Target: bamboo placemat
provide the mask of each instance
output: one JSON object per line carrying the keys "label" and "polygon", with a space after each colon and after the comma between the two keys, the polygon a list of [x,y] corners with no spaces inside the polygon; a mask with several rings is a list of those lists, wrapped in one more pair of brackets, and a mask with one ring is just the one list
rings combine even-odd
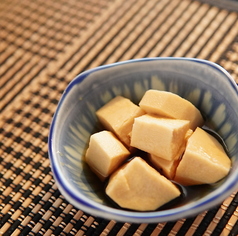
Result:
{"label": "bamboo placemat", "polygon": [[0,2],[0,97],[0,211],[0,235],[166,235],[213,235],[234,236],[238,234],[238,195],[236,191],[220,205],[191,218],[156,224],[131,224],[124,222],[115,222],[92,216],[69,204],[59,192],[52,176],[48,155],[48,134],[50,123],[58,102],[68,83],[79,73],[87,69],[100,65],[134,58],[160,56],[177,56],[203,58],[220,64],[238,81],[238,3],[220,1],[218,6],[215,1],[204,2],[188,0],[109,0],[84,0],[35,1],[5,0]]}

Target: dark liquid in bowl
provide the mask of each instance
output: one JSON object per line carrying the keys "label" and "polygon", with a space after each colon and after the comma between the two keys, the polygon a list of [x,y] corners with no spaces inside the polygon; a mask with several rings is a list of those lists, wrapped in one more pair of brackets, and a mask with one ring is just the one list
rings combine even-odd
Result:
{"label": "dark liquid in bowl", "polygon": [[[214,189],[214,186],[212,185],[207,184],[190,186],[184,186],[176,182],[171,180],[178,188],[180,190],[181,194],[180,196],[174,199],[160,207],[156,210],[164,210],[173,208],[181,206],[198,199],[201,198],[206,195]],[[149,161],[145,152],[139,150],[132,155],[134,156],[129,157],[122,165],[130,161],[135,157],[138,156],[142,158],[150,165],[154,168],[154,167]],[[115,208],[122,209],[122,208],[105,194],[105,196],[108,200]],[[106,187],[108,183],[108,178],[104,183],[104,193]],[[129,209],[124,209],[127,210],[131,210]],[[162,171],[161,174],[163,174]]]}
{"label": "dark liquid in bowl", "polygon": [[[182,206],[194,201],[202,198],[208,194],[221,185],[223,180],[222,180],[214,184],[208,184],[189,186],[184,186],[173,181],[172,182],[180,189],[181,195],[157,209],[159,211],[178,207]],[[104,204],[116,208],[123,209],[119,206],[111,199],[106,195],[105,190],[108,182],[108,178],[102,183],[97,176],[92,172],[85,162],[85,176],[97,196],[101,199],[103,199]],[[148,160],[147,155],[145,152],[138,150],[125,161],[122,165],[123,165],[131,160],[136,156],[140,156],[141,158],[145,159],[147,163],[154,167]],[[222,139],[217,133],[210,129],[206,127],[203,128],[216,138],[222,145],[227,153],[228,153],[226,145]],[[129,208],[124,210],[130,210]]]}

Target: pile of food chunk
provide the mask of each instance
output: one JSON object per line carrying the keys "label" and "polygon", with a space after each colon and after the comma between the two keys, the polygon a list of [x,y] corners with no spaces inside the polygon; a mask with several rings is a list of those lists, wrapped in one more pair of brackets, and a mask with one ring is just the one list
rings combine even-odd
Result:
{"label": "pile of food chunk", "polygon": [[[96,112],[97,117],[105,129],[95,134],[91,135],[88,148],[86,152],[85,159],[92,170],[99,178],[102,181],[109,180],[106,189],[106,194],[116,203],[121,207],[139,211],[146,211],[155,210],[166,203],[180,196],[181,192],[171,180],[175,181],[186,186],[190,185],[211,184],[220,180],[227,175],[231,167],[231,162],[222,145],[211,135],[201,128],[204,124],[204,120],[200,112],[192,103],[173,93],[164,91],[154,90],[149,90],[144,94],[138,106],[125,97],[119,96],[114,98]],[[145,152],[147,157],[136,156],[138,150]],[[136,155],[129,161],[125,161],[134,155]]]}

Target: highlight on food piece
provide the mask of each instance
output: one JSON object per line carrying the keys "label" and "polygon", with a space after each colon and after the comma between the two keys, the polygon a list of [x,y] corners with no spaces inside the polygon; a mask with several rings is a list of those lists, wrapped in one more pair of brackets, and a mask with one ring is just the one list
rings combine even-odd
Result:
{"label": "highlight on food piece", "polygon": [[185,120],[189,120],[190,122],[190,128],[194,130],[197,128],[195,127],[200,127],[204,124],[204,120],[200,112],[192,103],[176,94],[170,92],[164,91],[155,90],[151,89],[151,90],[146,91],[139,104],[140,107],[147,113],[172,118]]}
{"label": "highlight on food piece", "polygon": [[222,145],[218,141],[218,140],[208,133],[202,129],[198,127],[191,136],[188,140],[186,148],[183,156],[177,168],[174,180],[184,185],[210,184],[214,183],[225,177],[228,173],[231,167],[231,161],[227,155]]}
{"label": "highlight on food piece", "polygon": [[[92,170],[102,181],[109,180],[105,192],[119,207],[140,211],[145,211],[156,210],[161,206],[178,197],[181,193],[173,182],[181,184],[185,186],[190,185],[213,184],[225,177],[229,173],[231,166],[231,162],[224,149],[217,139],[205,131],[200,127],[205,123],[200,112],[193,104],[177,95],[169,92],[154,90],[148,90],[141,99],[139,106],[133,103],[128,99],[121,96],[117,96],[102,107],[95,113],[105,130],[97,132],[90,137],[89,146],[86,152],[85,160]],[[136,153],[144,153],[144,155],[133,157]]]}

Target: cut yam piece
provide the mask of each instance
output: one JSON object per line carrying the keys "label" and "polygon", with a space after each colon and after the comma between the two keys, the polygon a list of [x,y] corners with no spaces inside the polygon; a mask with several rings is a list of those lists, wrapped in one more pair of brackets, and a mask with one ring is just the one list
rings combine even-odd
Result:
{"label": "cut yam piece", "polygon": [[134,118],[142,115],[145,113],[140,107],[136,105],[128,99],[121,96],[117,96],[110,101],[105,105],[99,109],[96,113],[97,116],[102,125],[108,130],[109,130],[115,133],[116,135],[123,143],[128,149],[130,146],[130,134],[134,120]]}
{"label": "cut yam piece", "polygon": [[180,119],[185,120],[189,120],[190,122],[190,128],[195,131],[196,127],[200,127],[204,124],[204,120],[200,112],[192,103],[176,94],[169,92],[166,91],[152,90],[153,89],[146,91],[139,104],[139,105],[145,112],[149,114],[153,114],[170,118]]}
{"label": "cut yam piece", "polygon": [[186,134],[185,137],[185,141],[179,150],[177,154],[174,159],[175,160],[169,161],[154,155],[153,154],[149,154],[148,156],[151,163],[155,168],[156,169],[161,172],[162,170],[162,174],[166,176],[167,178],[172,180],[173,179],[175,175],[176,169],[182,156],[186,146],[187,139],[192,135],[193,131],[190,129],[189,129]]}
{"label": "cut yam piece", "polygon": [[231,166],[231,161],[220,143],[213,136],[209,134],[201,128],[197,128],[188,140],[186,148],[183,156],[177,168],[174,180],[181,184],[187,185],[211,184],[220,180],[226,176],[230,170]]}
{"label": "cut yam piece", "polygon": [[149,159],[152,164],[158,171],[162,172],[162,174],[168,178],[168,179],[173,180],[173,179],[175,175],[176,169],[179,163],[179,159],[177,159],[170,161],[164,159],[154,155],[149,155]]}
{"label": "cut yam piece", "polygon": [[178,188],[170,181],[149,165],[144,160],[139,157],[136,157],[121,168],[111,175],[109,182],[106,188],[106,194],[115,202],[121,207],[139,211],[146,211],[155,210],[166,203],[176,198],[181,194]]}
{"label": "cut yam piece", "polygon": [[189,129],[189,121],[185,120],[178,120],[174,119],[160,118],[147,114],[142,116],[135,118],[131,134],[131,146],[135,147],[141,150],[160,157],[167,160],[173,160],[176,156],[179,150],[185,141],[185,137]]}
{"label": "cut yam piece", "polygon": [[120,142],[112,132],[108,131],[102,131],[91,135],[88,148],[86,152],[85,159],[88,164],[92,170],[102,181],[106,178],[119,167],[122,163],[130,154],[126,147]]}
{"label": "cut yam piece", "polygon": [[175,175],[176,169],[179,163],[180,159],[179,157],[182,155],[178,155],[175,159],[170,161],[159,157],[152,154],[149,154],[149,160],[155,169],[156,169],[161,172],[162,172],[162,174],[168,178],[168,179],[173,180],[173,179]]}

